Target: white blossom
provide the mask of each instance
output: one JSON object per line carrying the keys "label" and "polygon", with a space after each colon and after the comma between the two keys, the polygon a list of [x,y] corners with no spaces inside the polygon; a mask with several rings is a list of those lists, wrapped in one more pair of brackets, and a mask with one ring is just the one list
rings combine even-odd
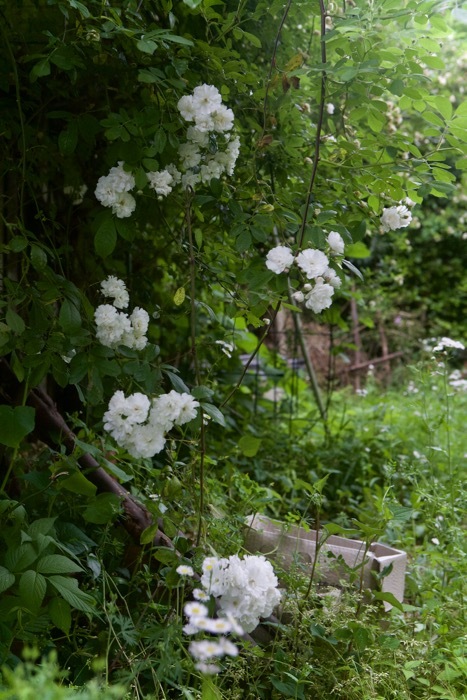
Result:
{"label": "white blossom", "polygon": [[276,274],[288,271],[294,260],[294,256],[292,250],[286,246],[279,245],[272,249],[267,253],[266,260],[266,267]]}
{"label": "white blossom", "polygon": [[96,337],[103,346],[114,348],[121,344],[125,335],[131,332],[131,322],[126,314],[118,311],[113,305],[105,304],[97,307],[94,315],[94,319],[96,324]]}
{"label": "white blossom", "polygon": [[194,571],[192,567],[187,565],[179,565],[176,569],[176,573],[177,573],[181,576],[193,577],[194,575]]}
{"label": "white blossom", "polygon": [[338,232],[332,231],[327,235],[327,242],[333,255],[341,255],[344,253],[345,245],[344,240]]}
{"label": "white blossom", "polygon": [[307,249],[301,252],[300,252],[296,259],[296,263],[303,271],[308,279],[314,279],[324,274],[329,266],[329,261],[326,255],[322,251],[315,249]]}
{"label": "white blossom", "polygon": [[111,208],[113,213],[119,218],[127,218],[132,214],[136,207],[136,202],[134,198],[130,193],[126,192],[122,192],[117,195],[116,201],[112,204]]}
{"label": "white blossom", "polygon": [[201,583],[207,592],[219,599],[220,611],[235,618],[243,629],[248,632],[253,630],[259,623],[259,617],[267,617],[271,614],[274,607],[279,603],[281,595],[277,588],[278,582],[271,564],[262,556],[247,555],[242,559],[235,555],[228,558],[208,558],[203,564],[203,572]]}
{"label": "white blossom", "polygon": [[124,282],[116,277],[111,275],[109,275],[106,280],[103,280],[100,285],[101,289],[103,295],[114,299],[113,304],[116,308],[121,309],[127,308],[129,301],[129,296]]}
{"label": "white blossom", "polygon": [[323,276],[327,282],[335,288],[340,288],[342,284],[342,280],[341,279],[333,268],[329,267],[325,272]]}
{"label": "white blossom", "polygon": [[380,220],[384,233],[389,231],[407,227],[410,223],[412,219],[412,214],[406,206],[400,205],[384,209]]}
{"label": "white blossom", "polygon": [[108,175],[100,177],[97,183],[95,191],[95,196],[102,205],[107,207],[111,207],[114,214],[119,218],[125,218],[131,215],[135,209],[136,203],[133,196],[128,193],[135,187],[135,179],[132,174],[124,170],[124,161],[119,161],[117,166],[111,168]]}
{"label": "white blossom", "polygon": [[146,175],[152,189],[154,189],[156,193],[162,197],[167,196],[172,192],[172,185],[174,184],[174,180],[172,175],[167,169],[160,171],[152,171],[147,173]]}
{"label": "white blossom", "polygon": [[312,310],[316,313],[320,313],[325,309],[330,307],[332,302],[332,297],[334,293],[334,287],[330,284],[325,283],[322,277],[317,277],[315,287],[305,295],[305,307]]}

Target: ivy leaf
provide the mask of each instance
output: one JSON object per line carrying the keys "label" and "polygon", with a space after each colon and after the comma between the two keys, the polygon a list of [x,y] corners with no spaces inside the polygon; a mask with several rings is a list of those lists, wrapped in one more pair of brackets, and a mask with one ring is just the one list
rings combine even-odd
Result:
{"label": "ivy leaf", "polygon": [[0,407],[0,443],[9,447],[15,448],[19,446],[25,436],[33,431],[35,424],[35,409],[28,406],[21,406],[13,407],[2,405]]}

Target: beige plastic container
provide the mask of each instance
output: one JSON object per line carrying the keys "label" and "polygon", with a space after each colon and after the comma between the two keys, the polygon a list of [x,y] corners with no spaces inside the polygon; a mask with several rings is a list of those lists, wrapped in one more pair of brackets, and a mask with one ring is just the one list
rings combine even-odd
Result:
{"label": "beige plastic container", "polygon": [[[372,543],[365,556],[365,542],[354,540],[332,535],[326,539],[319,552],[315,570],[315,581],[324,584],[338,587],[349,578],[347,567],[354,569],[363,565],[363,588],[375,588],[378,582],[371,572],[380,573],[392,563],[392,569],[381,581],[381,592],[392,593],[398,601],[403,602],[407,556],[405,552],[380,543]],[[263,515],[247,515],[246,522],[245,547],[250,553],[261,553],[278,561],[283,568],[289,568],[294,562],[301,565],[309,571],[315,559],[316,547],[316,531],[293,526],[273,520]],[[391,605],[385,601],[385,609],[391,609]],[[355,582],[360,585],[360,572]],[[318,540],[326,534],[322,532],[318,536]]]}

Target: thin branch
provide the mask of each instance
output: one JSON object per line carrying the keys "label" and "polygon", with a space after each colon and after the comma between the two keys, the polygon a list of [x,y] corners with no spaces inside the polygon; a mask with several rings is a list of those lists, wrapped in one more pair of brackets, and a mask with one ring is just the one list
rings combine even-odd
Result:
{"label": "thin branch", "polygon": [[321,61],[323,65],[321,76],[321,84],[319,109],[315,140],[312,169],[305,207],[304,211],[298,239],[298,248],[301,249],[303,242],[306,228],[308,212],[310,207],[312,194],[315,182],[320,156],[320,149],[321,135],[324,118],[324,113],[326,94],[326,88],[327,76],[325,68],[327,58],[326,51],[325,37],[326,31],[326,11],[323,0],[319,0],[321,20],[320,24],[321,26],[320,32],[321,42]]}
{"label": "thin branch", "polygon": [[290,9],[292,0],[288,0],[287,4],[280,22],[276,36],[270,62],[268,75],[267,79],[265,95],[263,103],[263,130],[262,137],[264,137],[266,126],[266,121],[267,103],[269,95],[269,91],[271,80],[273,70],[276,64],[276,56],[279,44],[281,33]]}

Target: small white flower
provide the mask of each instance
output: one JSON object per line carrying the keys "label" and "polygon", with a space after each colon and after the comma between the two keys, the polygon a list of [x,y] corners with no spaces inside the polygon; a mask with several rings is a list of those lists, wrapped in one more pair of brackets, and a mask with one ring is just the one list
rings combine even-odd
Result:
{"label": "small white flower", "polygon": [[380,219],[383,230],[385,232],[407,227],[412,219],[412,214],[405,205],[399,205],[384,209]]}
{"label": "small white flower", "polygon": [[176,568],[176,572],[181,576],[193,577],[194,575],[194,571],[192,567],[187,565],[180,565]]}
{"label": "small white flower", "polygon": [[324,274],[328,268],[329,265],[329,261],[327,257],[322,251],[315,249],[307,249],[299,253],[296,260],[297,264],[303,271],[308,279],[314,279]]}
{"label": "small white flower", "polygon": [[272,249],[267,253],[266,260],[266,267],[276,274],[288,271],[294,260],[294,255],[290,248],[281,245]]}
{"label": "small white flower", "polygon": [[334,114],[335,108],[334,104],[330,103],[329,102],[326,106],[327,113],[331,115],[333,115]]}
{"label": "small white flower", "polygon": [[195,668],[206,675],[215,675],[219,673],[221,669],[218,665],[210,663],[200,662],[195,663]]}
{"label": "small white flower", "polygon": [[305,295],[305,307],[312,310],[316,313],[320,313],[325,309],[330,307],[332,302],[332,297],[334,293],[334,287],[331,285],[324,282],[323,278],[319,277],[316,280],[316,284],[312,290]]}
{"label": "small white flower", "polygon": [[100,285],[101,289],[103,295],[114,299],[113,304],[116,308],[121,309],[127,308],[129,301],[129,296],[124,282],[116,277],[111,275],[109,275],[106,280],[103,280]]}
{"label": "small white flower", "polygon": [[206,617],[208,614],[208,608],[204,605],[202,603],[193,601],[194,602],[189,602],[184,606],[184,610],[185,614],[189,617]]}
{"label": "small white flower", "polygon": [[212,642],[208,640],[192,641],[189,646],[189,651],[195,659],[205,661],[215,657],[220,657],[224,655],[224,652],[221,645],[217,642]]}
{"label": "small white flower", "polygon": [[203,589],[198,588],[193,590],[193,596],[196,600],[201,601],[205,601],[203,602],[209,601],[210,597]]}
{"label": "small white flower", "polygon": [[327,235],[327,242],[333,255],[341,255],[344,253],[345,245],[344,240],[338,232],[332,231]]}

